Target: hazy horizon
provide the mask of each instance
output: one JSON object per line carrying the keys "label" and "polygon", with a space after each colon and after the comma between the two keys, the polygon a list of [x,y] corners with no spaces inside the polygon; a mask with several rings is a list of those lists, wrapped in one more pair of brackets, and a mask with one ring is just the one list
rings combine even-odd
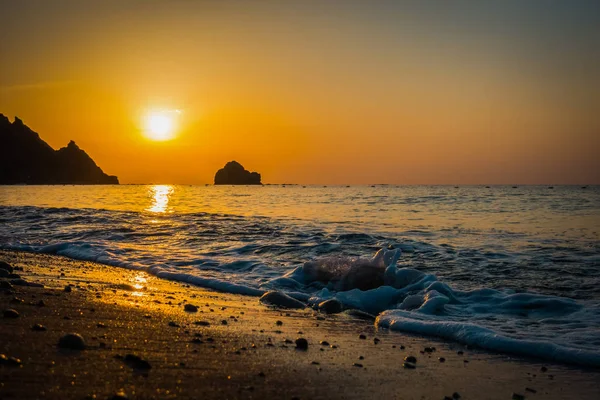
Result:
{"label": "hazy horizon", "polygon": [[[20,119],[56,150],[73,140],[108,174],[117,175],[121,183],[211,184],[216,171],[228,161],[237,160],[248,170],[262,173],[263,182],[323,185],[395,184],[404,185],[600,185],[600,116],[600,3],[595,1],[467,2],[421,1],[330,2],[152,1],[75,1],[69,0],[12,2],[0,0],[0,56],[9,62],[0,63],[0,113]],[[148,133],[148,120],[153,118],[154,132]]]}

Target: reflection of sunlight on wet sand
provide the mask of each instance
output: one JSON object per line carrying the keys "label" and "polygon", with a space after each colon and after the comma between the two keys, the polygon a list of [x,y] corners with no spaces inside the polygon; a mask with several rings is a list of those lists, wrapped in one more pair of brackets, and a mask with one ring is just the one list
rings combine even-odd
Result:
{"label": "reflection of sunlight on wet sand", "polygon": [[140,297],[144,296],[143,290],[145,290],[146,289],[144,284],[148,283],[147,282],[147,279],[144,273],[140,273],[134,277],[132,286],[137,290],[133,292],[132,291],[131,295],[136,297]]}
{"label": "reflection of sunlight on wet sand", "polygon": [[152,205],[146,210],[148,211],[158,213],[162,213],[166,212],[168,205],[170,197],[174,189],[172,185],[155,185],[150,188],[150,195],[152,198]]}

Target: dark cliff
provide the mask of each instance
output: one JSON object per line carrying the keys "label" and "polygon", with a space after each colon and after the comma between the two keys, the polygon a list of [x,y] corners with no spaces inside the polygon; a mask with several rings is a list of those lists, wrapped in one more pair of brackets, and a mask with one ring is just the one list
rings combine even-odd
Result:
{"label": "dark cliff", "polygon": [[40,138],[38,134],[25,125],[17,116],[12,124],[7,117],[0,113],[0,184],[118,184],[118,178],[104,173],[89,156],[72,141],[67,146],[56,151]]}
{"label": "dark cliff", "polygon": [[261,175],[256,172],[248,172],[242,165],[235,161],[231,161],[226,164],[224,168],[218,170],[215,175],[214,182],[215,185],[225,184],[234,185],[261,185]]}

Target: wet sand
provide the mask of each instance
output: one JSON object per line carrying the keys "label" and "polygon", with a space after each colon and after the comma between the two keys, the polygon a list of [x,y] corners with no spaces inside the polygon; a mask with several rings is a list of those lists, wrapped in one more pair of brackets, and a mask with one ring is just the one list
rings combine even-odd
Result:
{"label": "wet sand", "polygon": [[[494,354],[450,343],[375,329],[372,323],[345,314],[327,315],[310,310],[290,310],[269,308],[259,303],[258,298],[219,293],[159,279],[145,273],[72,260],[56,256],[0,251],[0,258],[20,270],[13,271],[30,283],[38,283],[43,287],[4,284],[0,292],[0,352],[8,358],[0,360],[0,399],[56,398],[127,398],[132,399],[207,398],[348,399],[359,398],[442,399],[458,395],[462,399],[509,399],[522,397],[528,399],[600,399],[600,371]],[[59,340],[69,332],[83,336],[86,348],[79,350],[58,347]],[[404,357],[416,356],[415,369],[403,367]],[[297,338],[305,338],[309,344],[306,351],[295,347]],[[197,311],[186,311],[185,304],[197,306]],[[8,309],[16,310],[18,316],[4,313]]]}

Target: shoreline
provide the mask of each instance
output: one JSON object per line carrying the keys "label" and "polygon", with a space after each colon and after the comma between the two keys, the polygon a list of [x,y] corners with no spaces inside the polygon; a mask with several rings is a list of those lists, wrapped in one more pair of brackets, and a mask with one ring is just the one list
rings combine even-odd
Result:
{"label": "shoreline", "polygon": [[[600,398],[600,371],[491,353],[453,343],[374,328],[373,324],[344,314],[326,315],[310,310],[271,309],[259,303],[258,298],[217,292],[155,277],[146,273],[55,256],[15,251],[0,251],[0,259],[23,269],[15,272],[28,282],[40,283],[45,287],[19,286],[0,292],[1,310],[14,309],[20,314],[17,318],[3,318],[0,327],[0,353],[20,359],[19,366],[0,365],[0,398],[109,398],[121,392],[131,398],[367,398],[374,393],[382,397],[405,399],[442,398],[458,393],[462,399],[510,399],[514,393],[529,398],[557,399]],[[70,332],[79,333],[87,346],[81,351],[59,349],[57,345],[59,338]],[[300,336],[308,341],[308,350],[298,350],[294,342]],[[415,368],[404,368],[404,357],[416,356]],[[151,368],[142,368],[132,355],[148,362]],[[185,312],[185,303],[199,307],[197,312]],[[45,331],[31,330],[36,323],[46,327]]]}

